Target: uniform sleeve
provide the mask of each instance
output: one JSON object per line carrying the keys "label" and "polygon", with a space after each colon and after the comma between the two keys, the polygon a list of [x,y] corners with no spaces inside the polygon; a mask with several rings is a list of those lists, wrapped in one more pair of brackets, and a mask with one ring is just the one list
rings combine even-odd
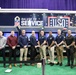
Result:
{"label": "uniform sleeve", "polygon": [[30,39],[30,43],[33,47],[34,45],[32,38],[31,36]]}
{"label": "uniform sleeve", "polygon": [[55,39],[53,36],[52,38],[53,42]]}
{"label": "uniform sleeve", "polygon": [[76,36],[75,34],[74,39],[76,42]]}
{"label": "uniform sleeve", "polygon": [[47,39],[44,35],[44,41],[47,41]]}
{"label": "uniform sleeve", "polygon": [[64,41],[64,36],[62,36],[62,41]]}
{"label": "uniform sleeve", "polygon": [[28,37],[27,36],[27,46],[29,41]]}
{"label": "uniform sleeve", "polygon": [[6,45],[7,41],[6,37],[3,42],[2,48],[4,48]]}
{"label": "uniform sleeve", "polygon": [[20,36],[21,34],[21,28],[20,30],[18,26],[16,27],[17,29]]}
{"label": "uniform sleeve", "polygon": [[48,41],[48,36],[46,39],[47,43]]}
{"label": "uniform sleeve", "polygon": [[75,39],[72,35],[72,39],[74,43]]}
{"label": "uniform sleeve", "polygon": [[57,37],[56,35],[55,41],[57,42]]}
{"label": "uniform sleeve", "polygon": [[40,36],[38,39],[39,43],[40,41]]}
{"label": "uniform sleeve", "polygon": [[18,41],[21,46],[24,47],[24,46],[21,41],[21,37],[19,35]]}

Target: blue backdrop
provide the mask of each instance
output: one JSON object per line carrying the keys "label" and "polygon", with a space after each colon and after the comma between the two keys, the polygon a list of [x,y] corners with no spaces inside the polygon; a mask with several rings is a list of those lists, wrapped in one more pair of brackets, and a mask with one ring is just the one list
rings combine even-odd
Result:
{"label": "blue backdrop", "polygon": [[53,10],[76,10],[76,0],[0,0],[0,7],[3,8],[41,8]]}

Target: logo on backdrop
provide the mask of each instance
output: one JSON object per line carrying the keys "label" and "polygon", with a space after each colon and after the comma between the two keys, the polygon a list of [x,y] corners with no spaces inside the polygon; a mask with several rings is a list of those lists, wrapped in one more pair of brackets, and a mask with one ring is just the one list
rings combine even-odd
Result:
{"label": "logo on backdrop", "polygon": [[55,27],[66,27],[66,29],[69,25],[70,27],[70,17],[64,17],[66,16],[62,17],[63,16],[59,17],[57,17],[51,16],[53,17],[48,17],[48,26]]}
{"label": "logo on backdrop", "polygon": [[25,26],[43,26],[43,21],[41,20],[36,19],[38,18],[21,18],[18,16],[17,15],[14,19],[14,20],[15,23],[14,23],[17,27],[18,25]]}
{"label": "logo on backdrop", "polygon": [[14,24],[15,26],[19,26],[20,24],[20,17],[18,16],[17,15],[14,19]]}

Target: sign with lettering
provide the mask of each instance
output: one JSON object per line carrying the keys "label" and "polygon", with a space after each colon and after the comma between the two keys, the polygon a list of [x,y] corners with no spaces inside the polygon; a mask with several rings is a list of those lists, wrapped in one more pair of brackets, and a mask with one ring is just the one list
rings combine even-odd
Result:
{"label": "sign with lettering", "polygon": [[49,17],[48,18],[48,26],[55,27],[66,27],[66,29],[69,25],[70,27],[70,17],[65,17],[67,16],[61,17],[57,17],[51,16]]}

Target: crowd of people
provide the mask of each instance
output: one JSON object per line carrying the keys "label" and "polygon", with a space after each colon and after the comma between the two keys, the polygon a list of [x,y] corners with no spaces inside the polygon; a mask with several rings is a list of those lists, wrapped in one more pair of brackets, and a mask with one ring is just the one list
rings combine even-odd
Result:
{"label": "crowd of people", "polygon": [[[65,45],[65,48],[67,56],[67,62],[66,66],[70,66],[72,69],[74,66],[74,57],[75,59],[74,55],[76,52],[76,35],[74,36],[72,36],[72,34],[71,30],[68,30],[67,34],[68,32],[68,35],[64,38],[63,34],[62,36],[61,34],[61,30],[59,29],[57,30],[57,34],[56,38],[52,35],[52,31],[49,31],[49,36],[46,38],[44,34],[44,31],[42,30],[40,31],[40,35],[38,39],[38,41],[36,41],[35,31],[34,30],[31,32],[30,41],[30,48],[31,46],[30,51],[30,60],[33,61],[35,60],[36,52],[36,48],[39,48],[40,58],[41,59],[43,59],[44,58],[46,62],[47,57],[46,56],[46,46],[48,47],[48,51],[50,59],[50,63],[49,63],[52,67],[54,64],[54,55],[55,57],[54,52],[56,49],[57,57],[57,61],[56,65],[62,66],[63,64],[63,54],[64,46],[62,45]],[[12,63],[10,61],[12,61],[12,53],[14,56],[13,55],[14,61],[16,61],[16,50],[18,43],[20,46],[20,61],[27,61],[28,45],[29,39],[28,41],[28,36],[26,34],[26,30],[22,30],[20,31],[21,33],[18,38],[14,35],[15,33],[16,32],[12,30],[10,35],[7,39],[3,36],[3,32],[1,30],[0,33],[0,51],[2,52],[3,60],[3,61],[6,61],[5,52],[6,48],[5,50],[6,44],[8,44],[9,48],[9,68],[12,68]],[[20,63],[19,67],[22,67],[22,63]],[[14,65],[16,68],[17,64],[15,62]],[[6,67],[6,63],[4,62],[4,67]],[[34,65],[34,63],[31,63],[31,65]]]}

